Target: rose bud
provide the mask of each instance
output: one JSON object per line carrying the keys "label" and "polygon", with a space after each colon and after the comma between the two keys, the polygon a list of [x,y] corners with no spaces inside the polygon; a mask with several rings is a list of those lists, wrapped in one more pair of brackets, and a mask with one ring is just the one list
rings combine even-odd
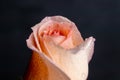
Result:
{"label": "rose bud", "polygon": [[88,76],[88,65],[90,60],[91,60],[94,50],[94,43],[95,39],[92,37],[86,38],[84,41],[83,39],[75,24],[73,22],[66,18],[61,16],[54,16],[50,17],[46,17],[39,23],[32,27],[33,32],[27,40],[27,46],[33,51],[27,71],[25,75],[24,76],[24,80],[86,80]]}

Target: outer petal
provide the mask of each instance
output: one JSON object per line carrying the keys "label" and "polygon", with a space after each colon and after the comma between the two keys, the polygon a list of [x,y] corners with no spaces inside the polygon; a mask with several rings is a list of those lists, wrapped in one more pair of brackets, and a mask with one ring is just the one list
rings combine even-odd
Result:
{"label": "outer petal", "polygon": [[39,49],[37,49],[32,41],[34,40],[34,36],[32,34],[27,41],[27,44],[29,48],[33,50],[33,52],[31,60],[29,66],[29,68],[24,78],[24,80],[70,80],[68,76],[55,65],[57,64],[53,64],[55,63],[43,53],[40,52]]}
{"label": "outer petal", "polygon": [[52,59],[53,61],[58,67],[59,68],[63,71],[69,76],[71,80],[85,80],[87,79],[88,71],[88,63],[89,55],[94,53],[93,52],[92,50],[94,46],[94,39],[91,37],[86,40],[82,45],[77,48],[70,51],[68,49],[68,51],[56,45],[51,41],[49,37],[46,36],[46,40],[45,38],[44,43],[45,45],[48,53],[52,55]]}
{"label": "outer petal", "polygon": [[39,54],[34,51],[33,53],[29,64],[29,69],[28,67],[27,72],[24,78],[24,80],[48,80],[49,74],[47,66],[45,63],[45,62]]}

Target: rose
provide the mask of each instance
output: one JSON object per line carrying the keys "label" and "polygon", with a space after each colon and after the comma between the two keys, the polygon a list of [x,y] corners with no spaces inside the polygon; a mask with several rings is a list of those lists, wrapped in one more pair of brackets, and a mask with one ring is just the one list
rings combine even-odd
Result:
{"label": "rose", "polygon": [[51,16],[53,17],[48,17],[44,18],[41,22],[33,27],[32,28],[33,32],[27,40],[27,44],[29,48],[33,50],[32,58],[31,59],[28,70],[25,76],[25,80],[86,80],[88,75],[88,64],[91,59],[93,52],[94,47],[94,43],[95,39],[92,37],[87,38],[85,41],[83,39],[75,24],[71,21],[64,17],[60,16]]}

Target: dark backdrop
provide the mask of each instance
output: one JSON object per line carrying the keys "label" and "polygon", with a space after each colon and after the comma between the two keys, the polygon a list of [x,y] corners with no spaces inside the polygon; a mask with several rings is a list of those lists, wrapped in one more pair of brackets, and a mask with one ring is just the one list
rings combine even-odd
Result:
{"label": "dark backdrop", "polygon": [[46,16],[56,15],[60,15],[65,16],[75,22],[78,27],[84,38],[88,37],[92,35],[96,38],[96,42],[94,55],[92,61],[90,62],[89,69],[89,75],[88,80],[120,80],[120,31],[119,33],[120,27],[120,0],[57,0],[27,0],[1,0],[0,3],[0,75],[2,79],[0,80],[16,80],[23,76],[24,72],[26,68],[31,55],[31,50],[28,49],[26,45],[26,40],[32,31],[30,28],[40,21]]}

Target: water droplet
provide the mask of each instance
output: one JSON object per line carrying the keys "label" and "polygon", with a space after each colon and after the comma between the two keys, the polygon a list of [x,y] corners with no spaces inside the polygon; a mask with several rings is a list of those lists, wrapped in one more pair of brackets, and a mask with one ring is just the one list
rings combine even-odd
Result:
{"label": "water droplet", "polygon": [[81,77],[84,79],[86,79],[86,77],[87,77],[85,73],[82,73]]}

